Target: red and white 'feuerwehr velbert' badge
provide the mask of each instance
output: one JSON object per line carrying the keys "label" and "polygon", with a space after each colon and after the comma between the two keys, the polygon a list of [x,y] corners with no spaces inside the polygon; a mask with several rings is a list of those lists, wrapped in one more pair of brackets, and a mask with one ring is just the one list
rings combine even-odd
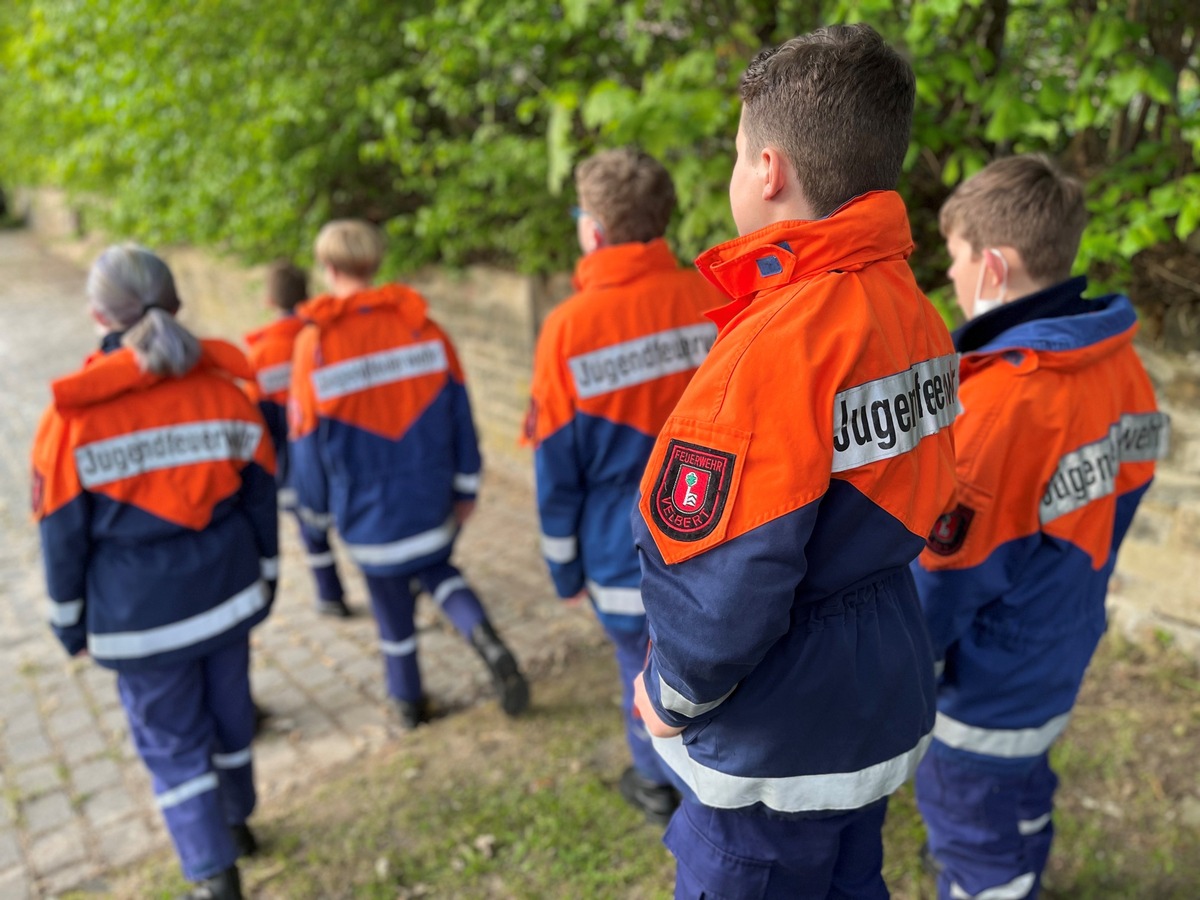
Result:
{"label": "red and white 'feuerwehr velbert' badge", "polygon": [[672,439],[669,443],[664,461],[654,486],[650,509],[653,522],[664,534],[678,541],[697,541],[711,533],[719,521],[729,494],[736,458],[734,454]]}

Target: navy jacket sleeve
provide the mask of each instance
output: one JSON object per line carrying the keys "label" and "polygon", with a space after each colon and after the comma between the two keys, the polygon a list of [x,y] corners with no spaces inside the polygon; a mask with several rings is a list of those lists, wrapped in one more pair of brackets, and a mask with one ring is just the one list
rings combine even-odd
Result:
{"label": "navy jacket sleeve", "polygon": [[718,714],[720,705],[789,629],[795,593],[807,570],[806,556],[796,549],[805,547],[816,519],[818,502],[814,502],[672,566],[665,564],[639,510],[631,517],[643,571],[642,596],[651,625],[652,647],[644,676],[646,690],[660,718],[677,728],[699,723]]}

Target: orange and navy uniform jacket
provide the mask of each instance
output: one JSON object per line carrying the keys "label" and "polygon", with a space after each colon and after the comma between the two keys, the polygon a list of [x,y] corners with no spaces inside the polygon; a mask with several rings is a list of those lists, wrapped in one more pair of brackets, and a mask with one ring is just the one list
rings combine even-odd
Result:
{"label": "orange and navy uniform jacket", "polygon": [[1083,300],[1087,280],[1078,277],[973,319],[954,335],[961,354],[961,416],[955,427],[958,483],[957,507],[940,519],[914,569],[936,656],[945,663],[939,688],[934,752],[1001,766],[1022,764],[1046,751],[1066,725],[1087,665],[1106,624],[1105,595],[1119,545],[1167,447],[1169,419],[1157,411],[1152,387],[1132,344],[1137,315],[1122,295]]}
{"label": "orange and navy uniform jacket", "polygon": [[291,364],[295,341],[304,323],[296,314],[288,314],[269,324],[246,335],[247,358],[254,373],[254,380],[248,383],[247,393],[258,405],[265,421],[276,453],[276,481],[280,491],[279,500],[281,508],[289,509],[295,506],[294,490],[289,487],[289,473],[287,443],[287,404],[291,375]]}
{"label": "orange and navy uniform jacket", "polygon": [[657,751],[683,787],[707,806],[806,815],[864,807],[894,791],[915,768],[929,741],[935,716],[934,660],[909,566],[954,494],[954,465],[950,426],[956,414],[957,359],[942,319],[918,288],[906,261],[913,247],[903,202],[895,192],[875,192],[858,197],[822,221],[783,221],[711,249],[696,260],[700,270],[734,300],[713,316],[720,329],[717,340],[661,432],[646,470],[634,526],[643,569],[642,590],[653,644],[643,678],[650,701],[664,722],[684,729],[680,737],[654,740]]}
{"label": "orange and navy uniform jacket", "polygon": [[290,445],[292,473],[301,519],[319,528],[335,524],[351,556],[370,575],[410,574],[449,557],[457,530],[452,512],[455,501],[474,499],[479,487],[481,460],[462,369],[449,338],[428,316],[425,298],[407,286],[390,284],[341,298],[326,295],[307,302],[300,312],[306,323],[295,344],[290,402]]}
{"label": "orange and navy uniform jacket", "polygon": [[53,400],[41,419],[33,448],[33,510],[40,529],[53,630],[71,655],[85,648],[99,664],[122,671],[167,665],[199,657],[246,633],[266,616],[274,594],[263,580],[277,577],[277,525],[273,450],[262,418],[236,381],[252,377],[243,353],[224,341],[202,341],[203,355],[194,369],[179,378],[143,373],[132,351],[119,348],[119,336],[109,335],[102,351],[91,356],[80,371],[52,383]]}
{"label": "orange and navy uniform jacket", "polygon": [[716,326],[702,316],[724,298],[694,270],[681,270],[664,239],[607,246],[581,258],[574,279],[578,292],[552,311],[543,325],[537,347],[527,436],[535,442],[534,458],[543,550],[559,596],[571,597],[586,587],[603,622],[614,627],[640,627],[644,613],[639,590],[640,570],[628,519],[637,500],[639,483],[657,433],[716,337]]}

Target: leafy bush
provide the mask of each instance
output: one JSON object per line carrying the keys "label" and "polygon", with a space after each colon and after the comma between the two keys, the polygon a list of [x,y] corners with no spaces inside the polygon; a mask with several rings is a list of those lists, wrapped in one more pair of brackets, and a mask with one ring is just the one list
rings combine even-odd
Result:
{"label": "leafy bush", "polygon": [[738,111],[736,80],[756,49],[829,21],[868,20],[908,52],[918,73],[918,108],[905,183],[918,243],[917,268],[927,286],[944,282],[935,211],[951,186],[998,155],[1033,150],[1049,152],[1089,179],[1092,216],[1080,265],[1103,261],[1114,275],[1140,251],[1193,233],[1200,224],[1200,91],[1191,0],[1156,1],[840,0],[836,2],[699,0],[562,1],[388,0],[200,0],[183,6],[163,0],[8,0],[0,17],[0,181],[53,183],[98,198],[108,227],[154,243],[183,241],[216,245],[256,260],[281,253],[303,257],[318,226],[331,216],[360,215],[387,224],[396,271],[433,261],[455,264],[485,260],[536,272],[568,268],[577,252],[566,216],[574,161],[600,147],[635,142],[666,161],[677,180],[681,209],[671,235],[685,257],[733,234],[725,193]]}

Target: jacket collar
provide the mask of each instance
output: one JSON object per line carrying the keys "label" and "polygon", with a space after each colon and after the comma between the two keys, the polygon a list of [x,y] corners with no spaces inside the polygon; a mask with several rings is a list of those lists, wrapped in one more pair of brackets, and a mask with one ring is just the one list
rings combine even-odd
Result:
{"label": "jacket collar", "polygon": [[1088,287],[1086,277],[1075,277],[1004,305],[969,321],[955,331],[953,336],[956,349],[965,354],[998,352],[1010,349],[1027,349],[1044,352],[1075,351],[1101,344],[1121,335],[1128,341],[1136,328],[1136,314],[1127,298],[1120,295],[1110,295],[1095,299],[1086,299],[1082,296]]}
{"label": "jacket collar", "polygon": [[292,312],[288,312],[278,317],[264,326],[249,332],[245,336],[245,340],[248,345],[253,345],[275,334],[292,336],[302,328],[305,322]]}
{"label": "jacket collar", "polygon": [[[51,385],[55,406],[60,409],[80,408],[104,402],[131,391],[145,389],[170,377],[142,371],[132,350],[128,348],[119,348],[111,352],[93,354],[80,371],[56,380]],[[254,380],[254,374],[243,353],[232,344],[219,340],[201,340],[201,357],[193,371],[207,371],[233,379]]]}
{"label": "jacket collar", "polygon": [[357,292],[344,297],[324,295],[309,300],[297,307],[297,315],[306,322],[311,322],[323,328],[345,315],[390,307],[399,315],[407,326],[415,330],[424,325],[428,318],[426,301],[419,293],[405,285],[392,283]]}
{"label": "jacket collar", "polygon": [[664,239],[659,238],[648,242],[629,242],[603,247],[582,257],[576,265],[573,282],[577,291],[608,288],[633,281],[652,272],[665,270],[672,271],[678,269],[678,262]]}
{"label": "jacket collar", "polygon": [[[906,258],[912,253],[913,244],[903,201],[893,190],[866,193],[850,201],[827,218],[816,220],[793,220],[778,222],[710,249],[697,258],[696,265],[707,278],[735,301],[739,311],[746,306],[757,292],[805,280],[821,273],[835,270],[852,271],[881,260]],[[717,310],[712,318],[719,323],[725,310]]]}

